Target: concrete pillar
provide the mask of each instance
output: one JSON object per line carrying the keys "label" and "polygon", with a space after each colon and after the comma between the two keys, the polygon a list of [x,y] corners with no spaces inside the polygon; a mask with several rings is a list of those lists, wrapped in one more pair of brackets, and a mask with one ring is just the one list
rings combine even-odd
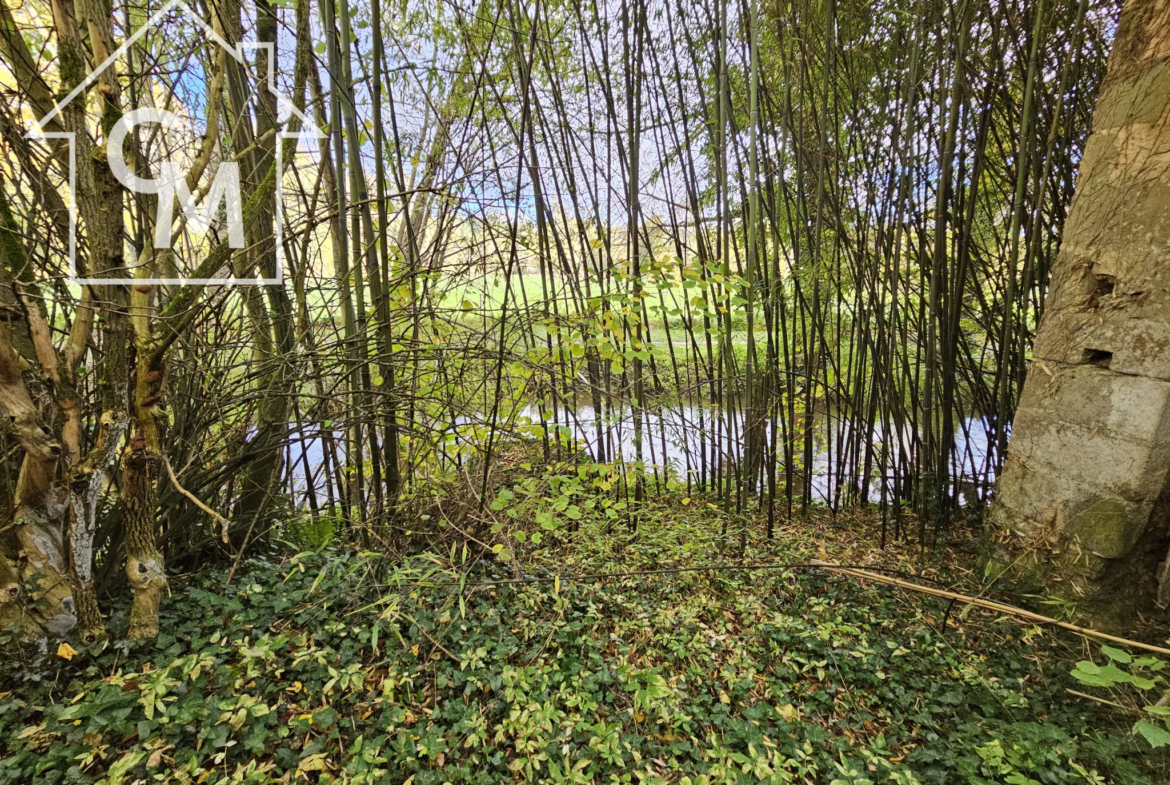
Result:
{"label": "concrete pillar", "polygon": [[1170,545],[1170,193],[1170,0],[1127,0],[1085,150],[1033,353],[1033,359],[1014,423],[1007,458],[989,517],[991,546],[988,575],[1005,574],[1053,594],[1078,598],[1082,610],[1113,624],[1127,624],[1135,610],[1156,600],[1170,601],[1170,580],[1165,581],[1159,598],[1159,569]]}

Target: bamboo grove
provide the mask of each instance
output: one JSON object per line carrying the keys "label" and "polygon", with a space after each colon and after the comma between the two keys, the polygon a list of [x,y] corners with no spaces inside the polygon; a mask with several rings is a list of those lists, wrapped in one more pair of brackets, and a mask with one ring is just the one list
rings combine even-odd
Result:
{"label": "bamboo grove", "polygon": [[[638,503],[668,482],[684,483],[737,515],[764,513],[769,524],[820,503],[834,509],[876,503],[900,536],[902,509],[939,523],[984,503],[1000,466],[1118,8],[1095,0],[798,0],[612,0],[333,3],[196,0],[191,9],[229,43],[267,42],[235,59],[176,11],[142,34],[44,128],[76,132],[78,264],[94,276],[166,279],[166,284],[70,284],[67,155],[58,139],[25,134],[165,4],[35,0],[3,11],[0,107],[5,336],[0,374],[12,425],[2,436],[6,515],[10,574],[18,570],[17,547],[66,573],[83,630],[100,635],[101,618],[82,606],[127,581],[141,605],[139,634],[149,634],[166,564],[189,568],[214,555],[236,557],[296,520],[325,521],[397,550],[434,534],[442,518],[475,541],[487,538],[495,489],[518,440],[536,445],[547,461],[590,461],[625,500],[634,526]],[[204,118],[188,160],[189,189],[203,199],[208,162],[240,162],[246,248],[230,248],[220,216],[205,235],[181,226],[181,251],[153,253],[155,200],[127,191],[103,169],[117,113],[138,106],[180,107]],[[155,170],[175,140],[142,127],[126,145],[137,172]],[[271,277],[281,259],[280,284],[233,286],[187,280]],[[26,532],[32,519],[65,532],[47,545]],[[279,132],[305,130],[305,118],[322,133],[301,148]],[[269,66],[295,113],[262,89]]]}

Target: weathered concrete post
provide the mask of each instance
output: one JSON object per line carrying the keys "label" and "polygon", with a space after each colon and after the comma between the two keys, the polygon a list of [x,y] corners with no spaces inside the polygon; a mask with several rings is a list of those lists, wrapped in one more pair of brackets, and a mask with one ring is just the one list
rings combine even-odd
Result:
{"label": "weathered concrete post", "polygon": [[1170,577],[1159,578],[1170,538],[1170,0],[1126,0],[1099,98],[1037,337],[1030,371],[1015,418],[1008,454],[989,519],[992,546],[988,575],[1005,574],[1054,594],[1080,598],[1079,609],[1111,625],[1126,625],[1139,607],[1170,601]]}

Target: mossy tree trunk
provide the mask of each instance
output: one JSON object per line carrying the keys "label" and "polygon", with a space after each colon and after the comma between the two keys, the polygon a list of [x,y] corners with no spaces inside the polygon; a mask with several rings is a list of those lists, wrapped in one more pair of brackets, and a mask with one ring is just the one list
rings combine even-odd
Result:
{"label": "mossy tree trunk", "polygon": [[1170,545],[1170,251],[1170,0],[1129,0],[1125,4],[1079,172],[1078,181],[1035,342],[1033,361],[1015,418],[1010,445],[989,520],[992,545],[988,576],[1005,575],[1041,591],[1078,600],[1080,611],[1106,625],[1127,626],[1142,607],[1170,602],[1170,581],[1158,571]]}
{"label": "mossy tree trunk", "polygon": [[127,636],[132,639],[154,638],[158,633],[158,613],[161,594],[166,585],[163,557],[155,542],[155,515],[159,466],[163,459],[153,438],[134,435],[123,457],[123,500],[125,507],[126,558],[126,575],[134,594]]}

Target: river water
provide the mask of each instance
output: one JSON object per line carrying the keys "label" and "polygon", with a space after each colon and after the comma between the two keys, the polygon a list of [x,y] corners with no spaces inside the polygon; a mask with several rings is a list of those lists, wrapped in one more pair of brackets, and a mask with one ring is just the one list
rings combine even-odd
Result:
{"label": "river water", "polygon": [[[646,410],[643,414],[642,456],[648,471],[660,471],[666,466],[676,478],[740,460],[743,415],[730,416],[706,406],[678,405]],[[497,414],[497,428],[504,433],[548,434],[549,443],[567,445],[570,438],[594,460],[634,462],[636,454],[634,414],[628,407],[606,412],[600,421],[592,405],[538,409],[535,405]],[[838,411],[818,412],[814,419],[811,502],[833,504],[844,485],[860,477],[864,469],[865,448],[852,449],[851,421]],[[988,460],[989,428],[984,418],[968,416],[957,421],[950,475],[960,503],[974,502],[976,489],[989,485],[995,478]],[[303,439],[293,441],[286,456],[291,488],[299,500],[304,497],[310,485],[305,479],[311,475],[319,501],[324,504],[325,482],[321,471],[326,455],[320,433],[306,431]],[[913,454],[915,441],[909,431],[889,440],[880,428],[874,431],[869,471],[869,499],[878,499],[883,481],[889,494],[893,494],[893,479],[900,452],[904,459]],[[487,418],[458,417],[450,423],[431,422],[432,430],[448,436],[445,448],[451,456],[457,450],[479,449]],[[783,431],[778,427],[778,492],[784,492]],[[337,456],[344,457],[344,439],[337,433],[334,440]],[[800,494],[800,473],[797,469],[793,493]],[[796,464],[802,460],[797,432]]]}

